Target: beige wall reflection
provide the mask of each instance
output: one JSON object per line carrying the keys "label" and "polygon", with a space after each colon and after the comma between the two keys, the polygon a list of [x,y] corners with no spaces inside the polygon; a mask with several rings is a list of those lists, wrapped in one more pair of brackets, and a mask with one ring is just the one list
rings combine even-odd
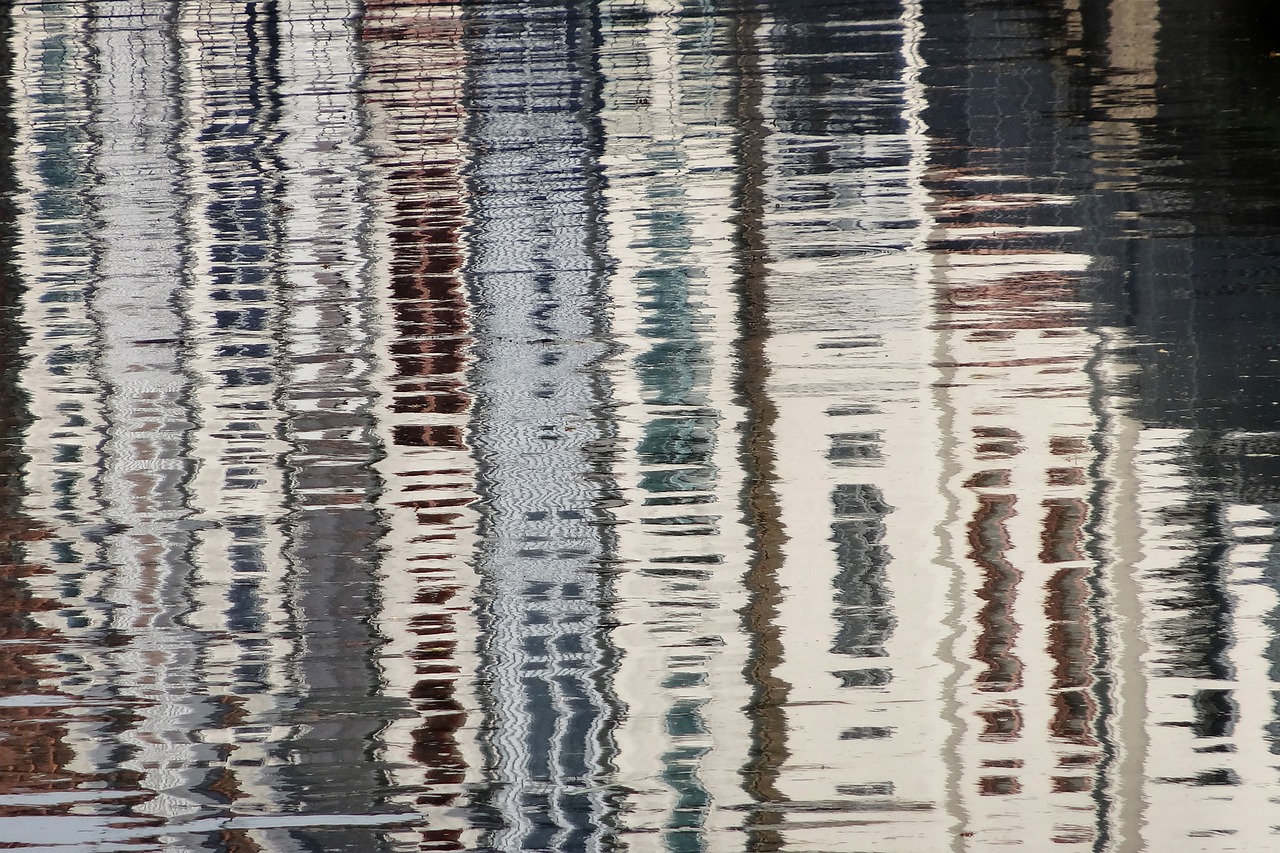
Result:
{"label": "beige wall reflection", "polygon": [[610,375],[619,416],[617,547],[625,559],[618,577],[615,642],[624,650],[615,686],[627,709],[618,728],[618,782],[630,791],[620,831],[634,850],[682,849],[697,835],[709,850],[740,850],[743,794],[741,775],[751,740],[746,677],[748,650],[739,615],[748,601],[742,578],[750,558],[750,536],[739,509],[744,480],[740,443],[745,414],[736,393],[738,306],[734,291],[733,213],[737,177],[733,167],[734,127],[720,120],[731,107],[733,72],[725,58],[707,63],[708,45],[724,46],[731,33],[725,16],[678,18],[679,4],[657,0],[644,4],[645,15],[621,15],[605,29],[605,172],[611,256],[617,261],[610,282],[614,329],[626,348],[612,359]]}
{"label": "beige wall reflection", "polygon": [[[780,519],[785,531],[777,619],[782,651],[775,675],[789,687],[779,711],[785,721],[785,754],[775,771],[777,800],[758,807],[788,850],[872,849],[892,852],[948,848],[953,820],[946,810],[946,687],[952,667],[939,655],[945,645],[951,567],[940,559],[937,535],[947,506],[937,487],[949,462],[937,449],[943,414],[932,401],[931,259],[924,249],[932,228],[924,182],[928,157],[921,116],[923,108],[920,7],[906,2],[900,18],[879,25],[881,62],[896,69],[896,102],[882,114],[870,103],[865,108],[875,131],[843,135],[784,124],[766,138],[765,232],[769,255],[765,285],[770,321],[766,391],[777,408],[775,452]],[[765,64],[765,126],[778,126],[775,72]],[[842,105],[824,119],[834,123],[848,106]],[[812,162],[830,166],[810,173]]]}

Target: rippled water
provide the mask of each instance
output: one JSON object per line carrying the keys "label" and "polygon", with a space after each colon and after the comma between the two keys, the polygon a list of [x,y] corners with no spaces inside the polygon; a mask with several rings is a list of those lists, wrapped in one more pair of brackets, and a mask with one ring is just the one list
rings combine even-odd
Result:
{"label": "rippled water", "polygon": [[422,851],[705,851],[1266,850],[1280,828],[1280,19],[1254,0],[826,0],[569,0],[560,4],[481,0],[22,0],[0,10],[0,702],[0,847],[51,853]]}

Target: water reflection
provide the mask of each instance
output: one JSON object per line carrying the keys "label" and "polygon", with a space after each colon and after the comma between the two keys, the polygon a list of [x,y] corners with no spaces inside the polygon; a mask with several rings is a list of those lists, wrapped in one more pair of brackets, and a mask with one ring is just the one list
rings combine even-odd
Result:
{"label": "water reflection", "polygon": [[618,572],[615,643],[625,651],[616,679],[627,710],[618,727],[620,780],[628,789],[623,838],[642,846],[646,833],[657,833],[665,849],[694,850],[743,825],[741,771],[750,756],[752,725],[742,712],[752,699],[745,672],[750,647],[738,624],[749,599],[743,581],[752,536],[739,506],[747,475],[740,446],[746,415],[734,389],[741,371],[734,357],[740,326],[735,288],[735,212],[741,192],[734,164],[740,134],[725,120],[733,113],[736,70],[729,61],[705,62],[708,49],[726,55],[734,49],[731,21],[696,8],[684,11],[664,2],[639,10],[610,5],[602,22],[609,49],[602,54],[605,201],[608,211],[611,315],[619,350],[610,363],[612,399],[620,414],[614,470],[620,501],[615,510],[618,554],[625,560]]}
{"label": "water reflection", "polygon": [[475,545],[476,464],[463,439],[471,400],[465,379],[472,322],[461,269],[466,257],[463,165],[466,155],[459,69],[465,66],[462,11],[445,4],[368,3],[359,24],[365,74],[361,100],[378,190],[369,197],[378,210],[370,222],[375,269],[384,281],[371,306],[382,318],[372,329],[392,337],[371,355],[384,364],[381,408],[374,424],[382,436],[380,496],[385,553],[379,595],[384,605],[378,629],[387,642],[377,664],[387,682],[405,685],[416,714],[390,723],[381,737],[387,745],[401,750],[392,776],[396,802],[430,817],[409,836],[426,849],[475,849],[478,839],[458,808],[465,802],[465,783],[477,781],[481,762],[475,736],[462,728],[476,705],[474,694],[478,663],[472,612],[476,577],[466,559]]}
{"label": "water reflection", "polygon": [[0,564],[0,845],[35,850],[985,850],[1014,843],[1096,850],[1266,848],[1273,834],[1277,742],[1273,290],[1275,32],[1250,0],[1204,9],[1185,0],[983,4],[898,0],[813,4],[638,0],[569,3],[298,0],[241,3],[122,0],[15,4],[3,14],[2,400]]}
{"label": "water reflection", "polygon": [[475,566],[481,580],[478,607],[482,667],[480,736],[486,757],[486,779],[476,793],[476,806],[494,828],[484,841],[494,849],[602,849],[613,844],[615,802],[608,789],[616,751],[611,738],[619,708],[611,683],[617,651],[606,631],[614,541],[599,503],[613,493],[607,466],[614,429],[605,407],[607,387],[599,365],[608,348],[599,238],[599,133],[590,112],[599,82],[592,54],[581,49],[595,38],[588,9],[512,5],[471,15],[468,64],[470,169],[469,284],[475,311],[474,364],[469,376],[476,395],[470,433],[482,506]]}

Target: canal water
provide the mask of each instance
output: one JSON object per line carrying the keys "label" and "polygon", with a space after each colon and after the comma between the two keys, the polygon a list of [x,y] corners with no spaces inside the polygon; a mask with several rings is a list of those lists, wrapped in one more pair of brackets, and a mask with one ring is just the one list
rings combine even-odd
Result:
{"label": "canal water", "polygon": [[771,851],[829,853],[1268,850],[1280,843],[1280,18],[1259,0],[537,0],[17,0],[0,13],[0,848],[47,853],[399,853],[403,851]]}

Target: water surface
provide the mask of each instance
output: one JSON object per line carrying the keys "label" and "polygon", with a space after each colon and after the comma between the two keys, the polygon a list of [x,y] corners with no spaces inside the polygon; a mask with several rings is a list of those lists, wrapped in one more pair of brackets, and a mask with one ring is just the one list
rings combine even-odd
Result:
{"label": "water surface", "polygon": [[721,851],[1266,850],[1280,825],[1279,751],[1280,276],[1280,37],[1274,13],[1248,0],[1059,0],[436,2],[409,0],[27,0],[0,12],[0,847],[55,853],[406,851]]}

